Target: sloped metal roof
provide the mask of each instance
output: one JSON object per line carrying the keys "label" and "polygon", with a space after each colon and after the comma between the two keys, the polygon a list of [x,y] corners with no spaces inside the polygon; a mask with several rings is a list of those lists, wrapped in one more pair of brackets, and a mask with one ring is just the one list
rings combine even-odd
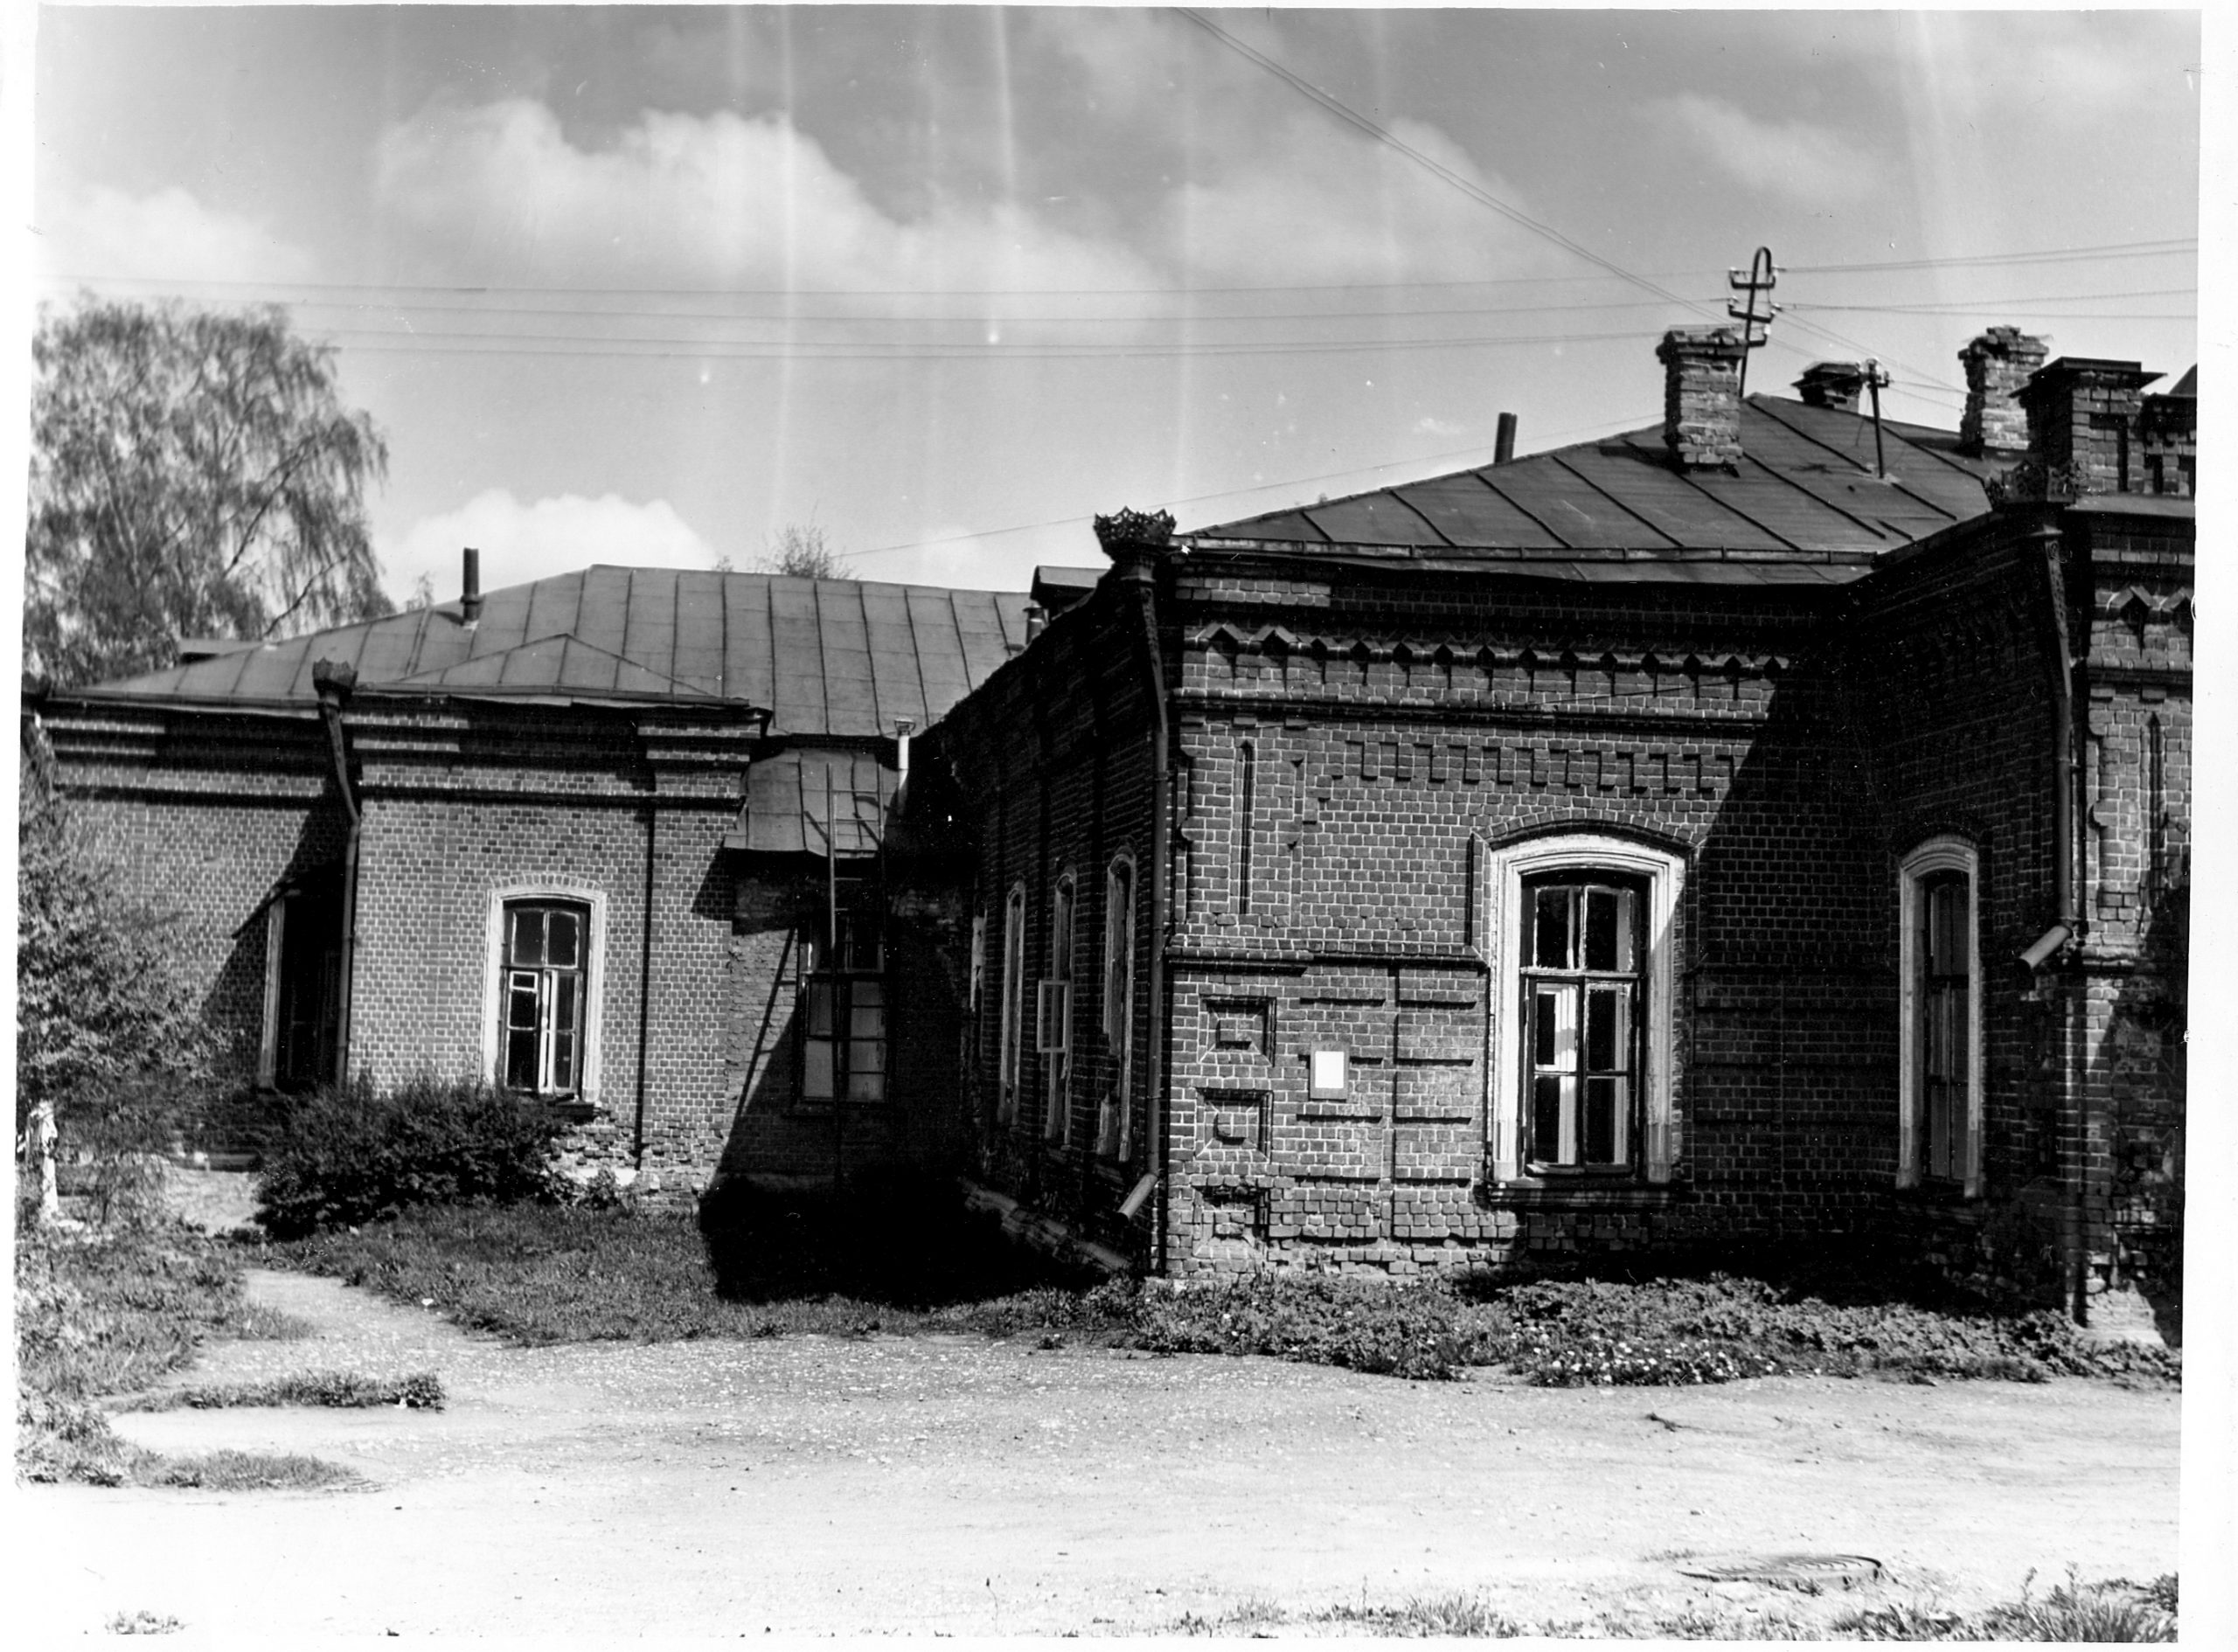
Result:
{"label": "sloped metal roof", "polygon": [[1581,580],[1738,583],[1841,583],[1861,575],[1874,556],[1989,510],[1983,482],[1997,465],[1958,452],[1957,434],[1886,420],[1880,424],[1887,477],[1876,475],[1873,420],[1861,415],[1758,394],[1746,399],[1741,413],[1742,458],[1735,473],[1679,469],[1669,458],[1659,425],[1522,458],[1204,528],[1182,537],[1201,548],[1277,548],[1352,559],[1364,552],[1439,567],[1485,567],[1525,561],[1534,573]]}
{"label": "sloped metal roof", "polygon": [[865,856],[877,854],[900,781],[899,772],[867,752],[810,750],[781,752],[755,760],[748,768],[747,797],[741,824],[726,837],[726,847],[762,853]]}
{"label": "sloped metal roof", "polygon": [[361,686],[433,693],[543,691],[581,700],[605,696],[741,702],[771,711],[770,734],[891,735],[901,718],[925,730],[1025,642],[1025,593],[963,591],[899,584],[603,565],[486,593],[478,625],[467,628],[456,601],[309,635],[70,692],[69,698],[260,707],[309,706],[315,700],[312,665],[327,658],[353,666]]}

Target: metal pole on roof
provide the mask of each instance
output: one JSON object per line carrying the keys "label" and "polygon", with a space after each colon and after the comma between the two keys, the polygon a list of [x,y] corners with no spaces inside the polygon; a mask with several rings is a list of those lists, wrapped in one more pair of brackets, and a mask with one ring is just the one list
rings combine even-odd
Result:
{"label": "metal pole on roof", "polygon": [[1885,458],[1883,447],[1880,391],[1890,382],[1888,375],[1880,368],[1876,358],[1868,358],[1865,364],[1866,386],[1870,393],[1876,457],[1876,477],[1886,480]]}
{"label": "metal pole on roof", "polygon": [[1744,348],[1740,365],[1737,394],[1745,397],[1749,352],[1762,347],[1769,340],[1764,330],[1781,308],[1766,297],[1762,316],[1756,314],[1758,294],[1769,294],[1776,286],[1778,269],[1768,247],[1761,246],[1756,250],[1746,278],[1739,268],[1729,268],[1729,284],[1735,292],[1744,291],[1748,295],[1745,309],[1728,301],[1728,316],[1742,323],[1741,334]]}

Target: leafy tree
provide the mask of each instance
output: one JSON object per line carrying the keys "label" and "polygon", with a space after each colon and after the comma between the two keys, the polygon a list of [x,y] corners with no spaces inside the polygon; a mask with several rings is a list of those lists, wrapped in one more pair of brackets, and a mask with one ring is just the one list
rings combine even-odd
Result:
{"label": "leafy tree", "polygon": [[25,633],[27,663],[64,686],[170,666],[182,635],[260,639],[390,613],[361,503],[365,485],[386,475],[386,446],[368,415],[342,405],[330,349],[297,338],[278,309],[233,313],[87,298],[68,314],[43,313],[35,337],[30,522],[26,548]]}
{"label": "leafy tree", "polygon": [[17,1129],[23,1158],[44,1186],[43,1204],[52,1212],[52,1157],[57,1137],[93,1159],[103,1202],[121,1178],[129,1181],[132,1158],[163,1145],[184,1097],[208,1077],[219,1045],[199,1014],[192,986],[177,959],[166,919],[128,901],[117,892],[115,875],[87,843],[82,821],[52,791],[36,736],[28,741],[19,803]]}
{"label": "leafy tree", "polygon": [[784,527],[771,539],[758,564],[758,571],[796,577],[828,580],[844,577],[821,526],[793,524]]}

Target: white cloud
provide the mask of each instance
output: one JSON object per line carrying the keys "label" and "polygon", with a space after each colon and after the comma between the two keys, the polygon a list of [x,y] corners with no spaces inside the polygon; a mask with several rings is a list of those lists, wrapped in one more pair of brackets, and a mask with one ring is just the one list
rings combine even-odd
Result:
{"label": "white cloud", "polygon": [[[1263,135],[1251,158],[1230,162],[1218,179],[1181,186],[1170,224],[1171,255],[1199,281],[1315,282],[1475,280],[1534,272],[1546,266],[1547,250],[1526,232],[1405,155],[1309,115]],[[1389,123],[1394,136],[1504,202],[1523,207],[1521,191],[1485,170],[1437,128],[1401,118]]]}
{"label": "white cloud", "polygon": [[781,286],[799,288],[1088,288],[1139,283],[1149,271],[1124,251],[1054,230],[1014,205],[941,202],[916,220],[891,218],[809,137],[779,115],[749,120],[725,111],[704,117],[649,111],[606,148],[577,148],[543,104],[518,97],[476,108],[434,107],[384,133],[377,149],[377,193],[384,212],[423,243],[430,256],[485,276],[644,286]]}
{"label": "white cloud", "polygon": [[41,218],[38,231],[41,263],[46,272],[59,278],[281,282],[306,279],[314,267],[308,253],[283,240],[255,219],[205,205],[186,190],[172,185],[146,196],[133,196],[103,184],[67,191]]}
{"label": "white cloud", "polygon": [[1468,427],[1463,424],[1444,420],[1434,415],[1425,415],[1415,422],[1412,430],[1416,434],[1432,435],[1442,438],[1453,438],[1466,434]]}
{"label": "white cloud", "polygon": [[1640,110],[1651,128],[1672,128],[1699,154],[1736,182],[1807,205],[1854,200],[1870,192],[1877,181],[1878,165],[1855,142],[1829,128],[1802,121],[1776,122],[1760,120],[1727,101],[1694,94],[1649,101]]}
{"label": "white cloud", "polygon": [[450,600],[459,594],[462,549],[469,545],[480,550],[483,587],[487,591],[601,563],[699,569],[713,566],[717,553],[665,499],[638,504],[610,493],[594,499],[570,494],[523,503],[504,488],[482,492],[456,510],[422,518],[392,543],[379,546],[388,589],[400,600],[408,599],[421,574],[428,575],[436,600]]}
{"label": "white cloud", "polygon": [[1039,565],[1088,566],[1100,561],[1095,541],[1085,524],[1065,524],[1029,533],[983,535],[955,524],[932,528],[917,547],[857,559],[839,558],[839,571],[843,577],[966,589],[1023,591],[1030,587],[1034,569]]}

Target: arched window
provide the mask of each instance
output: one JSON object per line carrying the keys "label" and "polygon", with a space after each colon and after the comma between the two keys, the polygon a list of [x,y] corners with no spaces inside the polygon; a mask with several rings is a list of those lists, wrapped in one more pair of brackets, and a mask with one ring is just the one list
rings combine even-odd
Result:
{"label": "arched window", "polygon": [[1041,1058],[1044,1093],[1043,1125],[1045,1138],[1069,1143],[1071,1122],[1069,1101],[1073,955],[1074,934],[1075,878],[1068,872],[1059,878],[1053,892],[1047,975],[1041,982],[1037,1006],[1037,1050]]}
{"label": "arched window", "polygon": [[1635,1177],[1658,1183],[1668,1179],[1675,1156],[1672,1116],[1672,934],[1685,863],[1677,855],[1610,835],[1575,833],[1534,839],[1491,851],[1487,878],[1494,984],[1492,1010],[1497,1061],[1490,1147],[1496,1178],[1505,1180],[1588,1175]]}
{"label": "arched window", "polygon": [[546,1099],[596,1104],[599,1085],[606,899],[602,891],[568,885],[524,885],[497,890],[490,897],[488,929],[490,966],[485,989],[484,1070],[504,1088]]}
{"label": "arched window", "polygon": [[1897,1181],[1899,1185],[1954,1184],[1970,1197],[1980,1192],[1979,1144],[1983,1086],[1977,851],[1962,839],[1946,836],[1929,839],[1904,857],[1900,869],[1900,1101]]}
{"label": "arched window", "polygon": [[1026,891],[1023,882],[1014,885],[1008,893],[1004,909],[1001,991],[1001,1026],[997,1078],[999,1121],[1008,1124],[1016,1119],[1021,1075],[1025,968]]}
{"label": "arched window", "polygon": [[1096,1149],[1101,1156],[1126,1162],[1131,1155],[1136,868],[1132,855],[1122,853],[1113,859],[1107,871],[1104,910],[1104,947],[1101,1024],[1111,1053],[1112,1079],[1099,1110]]}

